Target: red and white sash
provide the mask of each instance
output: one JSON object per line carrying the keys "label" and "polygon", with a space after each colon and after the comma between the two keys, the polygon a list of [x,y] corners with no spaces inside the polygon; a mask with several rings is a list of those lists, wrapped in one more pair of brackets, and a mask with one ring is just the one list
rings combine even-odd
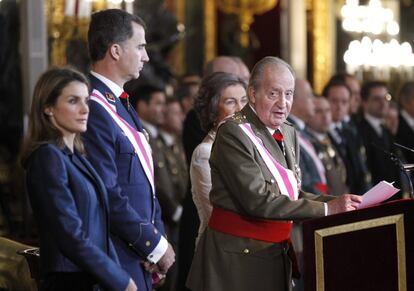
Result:
{"label": "red and white sash", "polygon": [[298,200],[298,184],[297,180],[293,171],[284,167],[279,163],[276,160],[265,147],[261,139],[256,136],[251,127],[250,123],[245,123],[239,125],[245,134],[248,136],[255,146],[263,159],[267,167],[275,179],[281,193],[282,194],[288,196],[292,200]]}
{"label": "red and white sash", "polygon": [[326,184],[326,180],[325,169],[314,148],[312,144],[300,133],[298,135],[299,143],[303,150],[305,150],[309,155],[315,164],[316,167],[322,183]]}
{"label": "red and white sash", "polygon": [[116,111],[116,107],[108,103],[105,97],[97,90],[93,90],[91,95],[91,99],[99,104],[107,111],[118,126],[119,126],[133,146],[139,158],[141,164],[147,177],[149,182],[150,182],[153,193],[155,193],[154,176],[154,170],[153,163],[150,146],[145,137],[144,134],[136,130],[125,121]]}

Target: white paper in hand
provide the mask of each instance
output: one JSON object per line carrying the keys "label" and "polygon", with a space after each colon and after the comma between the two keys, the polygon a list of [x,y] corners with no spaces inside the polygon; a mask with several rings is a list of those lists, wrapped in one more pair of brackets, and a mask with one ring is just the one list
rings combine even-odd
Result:
{"label": "white paper in hand", "polygon": [[393,184],[394,182],[390,183],[385,181],[381,181],[369,190],[362,196],[363,200],[361,204],[359,205],[358,209],[360,209],[375,205],[382,202],[383,201],[388,199],[398,192],[400,189],[394,187]]}

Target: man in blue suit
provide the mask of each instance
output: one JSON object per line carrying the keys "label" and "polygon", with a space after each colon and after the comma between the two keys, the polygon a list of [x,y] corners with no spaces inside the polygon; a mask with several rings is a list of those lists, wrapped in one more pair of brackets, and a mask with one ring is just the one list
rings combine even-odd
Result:
{"label": "man in blue suit", "polygon": [[144,64],[149,60],[145,47],[145,24],[139,17],[117,9],[109,9],[92,15],[88,36],[89,48],[92,64],[92,70],[90,76],[93,90],[91,97],[88,129],[84,136],[87,155],[102,178],[108,190],[112,236],[122,267],[130,273],[139,290],[152,290],[152,281],[159,279],[159,274],[165,274],[175,260],[175,253],[166,238],[159,204],[155,196],[153,164],[149,145],[143,133],[142,126],[137,114],[129,104],[128,96],[122,89],[127,81],[138,78]]}
{"label": "man in blue suit", "polygon": [[307,122],[313,118],[315,111],[313,101],[314,96],[309,81],[302,79],[295,79],[295,91],[291,111],[288,118],[288,121],[293,124],[298,133],[300,148],[300,161],[299,165],[301,172],[301,184],[302,190],[312,193],[319,194],[327,194],[326,177],[323,165],[318,156],[315,149],[311,143],[309,133],[307,127]]}

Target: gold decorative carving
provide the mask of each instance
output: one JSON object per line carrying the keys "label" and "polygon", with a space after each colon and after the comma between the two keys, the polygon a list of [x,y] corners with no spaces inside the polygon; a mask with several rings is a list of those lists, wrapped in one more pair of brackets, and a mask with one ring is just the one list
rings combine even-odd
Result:
{"label": "gold decorative carving", "polygon": [[[183,39],[180,39],[176,46],[174,47],[169,59],[171,66],[175,71],[179,75],[184,74],[186,70],[184,58],[185,50],[185,44]],[[179,33],[185,33],[185,4],[186,6],[185,0],[175,0],[173,9],[178,21],[178,29],[181,29]]]}
{"label": "gold decorative carving", "polygon": [[312,0],[311,10],[313,23],[312,27],[313,49],[313,54],[312,58],[313,64],[313,85],[315,92],[320,94],[332,74],[333,57],[331,48],[333,32],[333,26],[329,19],[331,18],[332,6],[332,0]]}
{"label": "gold decorative carving", "polygon": [[65,15],[64,17],[65,1],[63,0],[48,0],[45,4],[46,13],[47,17],[47,27],[49,40],[50,50],[50,63],[53,65],[61,65],[64,59],[65,42],[63,41],[65,32],[63,30],[64,21]]}
{"label": "gold decorative carving", "polygon": [[336,226],[326,228],[315,231],[314,235],[315,243],[316,274],[316,291],[325,291],[324,278],[324,267],[323,244],[323,240],[325,237],[362,230],[372,228],[388,225],[395,225],[396,231],[397,250],[398,268],[398,277],[399,291],[407,291],[406,278],[406,268],[405,243],[404,220],[404,213],[395,215],[372,219]]}
{"label": "gold decorative carving", "polygon": [[216,42],[217,38],[217,34],[216,25],[217,21],[216,12],[216,5],[214,0],[204,0],[204,62],[206,63],[213,59],[216,56],[217,46]]}
{"label": "gold decorative carving", "polygon": [[[65,16],[65,0],[46,0],[45,5],[50,51],[50,61],[51,65],[66,65],[65,51],[69,40],[76,39],[81,39],[86,41],[88,28],[90,20],[90,17],[85,17]],[[107,0],[98,0],[92,2],[92,11],[102,10],[107,7]]]}
{"label": "gold decorative carving", "polygon": [[94,0],[92,3],[92,11],[98,11],[102,10],[107,9],[108,6],[107,1],[108,0]]}
{"label": "gold decorative carving", "polygon": [[217,5],[219,9],[225,13],[230,14],[235,14],[239,16],[240,28],[241,32],[240,37],[240,43],[243,47],[247,47],[249,43],[249,35],[250,27],[253,22],[253,16],[256,14],[261,14],[268,11],[274,7],[275,7],[279,0],[217,0]]}

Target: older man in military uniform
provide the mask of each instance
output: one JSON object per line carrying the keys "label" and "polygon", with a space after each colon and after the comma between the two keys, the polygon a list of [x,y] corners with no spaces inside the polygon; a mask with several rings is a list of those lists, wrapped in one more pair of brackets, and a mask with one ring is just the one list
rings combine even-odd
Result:
{"label": "older man in military uniform", "polygon": [[242,290],[291,290],[291,261],[287,254],[289,247],[288,243],[292,221],[357,209],[362,197],[349,194],[336,198],[324,195],[318,196],[300,191],[298,176],[298,156],[299,145],[294,128],[285,121],[290,111],[294,90],[294,73],[288,64],[276,57],[266,57],[257,63],[253,70],[248,89],[249,103],[241,111],[219,128],[210,160],[212,181],[212,188],[210,195],[213,211],[208,227],[200,239],[187,282],[188,287],[193,290],[215,291]]}

